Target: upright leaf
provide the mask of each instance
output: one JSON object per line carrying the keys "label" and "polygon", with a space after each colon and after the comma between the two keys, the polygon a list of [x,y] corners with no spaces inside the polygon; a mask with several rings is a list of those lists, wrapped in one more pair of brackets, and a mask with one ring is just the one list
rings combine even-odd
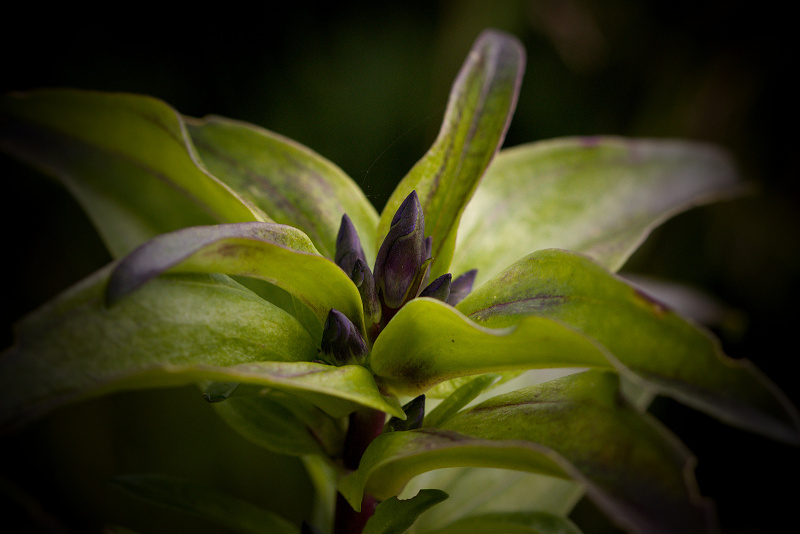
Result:
{"label": "upright leaf", "polygon": [[447,494],[441,490],[431,489],[424,489],[412,498],[400,500],[396,497],[389,498],[378,505],[373,516],[366,523],[363,534],[401,534],[407,531],[414,523],[419,515],[447,498]]}
{"label": "upright leaf", "polygon": [[159,234],[194,225],[268,220],[265,214],[207,172],[199,163],[180,115],[165,103],[150,97],[71,90],[41,90],[22,94],[3,95],[0,99],[0,148],[55,177],[71,192],[86,211],[114,257],[121,257],[140,244]]}
{"label": "upright leaf", "polygon": [[495,31],[485,31],[477,39],[452,88],[441,129],[431,148],[398,185],[383,210],[376,237],[381,241],[388,231],[392,219],[403,200],[415,189],[425,212],[426,236],[433,236],[431,280],[448,271],[455,241],[455,237],[462,211],[471,197],[491,159],[502,144],[515,107],[525,63],[524,49],[514,37]]}
{"label": "upright leaf", "polygon": [[601,343],[620,365],[636,374],[638,379],[658,391],[711,414],[728,423],[792,443],[800,443],[800,416],[785,396],[747,361],[731,359],[725,355],[716,339],[583,255],[559,250],[545,250],[534,253],[519,261],[473,292],[457,306],[460,311],[480,324],[491,328],[506,328],[516,325],[522,326],[533,317],[555,320],[572,327]]}
{"label": "upright leaf", "polygon": [[323,256],[333,260],[337,233],[343,214],[347,214],[357,230],[370,265],[375,256],[374,245],[378,214],[357,185],[338,167],[299,143],[253,125],[214,116],[200,120],[186,119],[189,133],[204,164],[218,178],[266,213],[276,222],[293,226],[306,233]]}
{"label": "upright leaf", "polygon": [[741,193],[742,186],[729,155],[717,148],[697,143],[667,140],[630,140],[611,138],[568,138],[536,142],[501,151],[493,161],[462,218],[451,271],[456,272],[477,268],[477,285],[487,280],[512,263],[530,253],[547,248],[563,248],[588,254],[612,271],[617,271],[654,228],[670,217],[693,206]]}

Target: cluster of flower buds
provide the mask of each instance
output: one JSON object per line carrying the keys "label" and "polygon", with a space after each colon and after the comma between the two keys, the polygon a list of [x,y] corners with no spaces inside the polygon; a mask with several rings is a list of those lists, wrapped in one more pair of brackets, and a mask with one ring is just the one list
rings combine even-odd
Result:
{"label": "cluster of flower buds", "polygon": [[388,233],[379,249],[373,270],[369,269],[358,234],[348,216],[343,215],[336,243],[335,262],[351,279],[360,292],[369,339],[364,341],[357,329],[348,318],[336,310],[331,310],[325,323],[321,349],[321,360],[336,365],[362,362],[369,351],[369,346],[400,308],[410,300],[419,296],[435,298],[453,305],[461,300],[471,291],[476,271],[468,271],[454,280],[450,273],[441,276],[429,283],[432,243],[432,237],[424,237],[424,213],[415,190],[402,203],[392,220]]}

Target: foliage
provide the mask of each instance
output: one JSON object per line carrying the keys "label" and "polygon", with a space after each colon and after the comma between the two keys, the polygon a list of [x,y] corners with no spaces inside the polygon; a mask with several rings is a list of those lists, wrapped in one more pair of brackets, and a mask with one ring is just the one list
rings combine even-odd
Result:
{"label": "foliage", "polygon": [[[304,146],[256,126],[219,117],[189,118],[151,97],[66,90],[42,90],[4,96],[0,104],[0,147],[60,181],[88,213],[115,260],[19,322],[16,342],[0,359],[0,421],[11,431],[71,402],[124,390],[194,384],[233,429],[269,451],[302,458],[318,490],[314,516],[301,526],[247,503],[192,483],[154,476],[121,477],[116,484],[145,498],[216,521],[235,531],[493,532],[500,526],[515,532],[576,532],[568,516],[578,497],[586,495],[621,528],[633,532],[713,532],[713,508],[695,487],[693,455],[645,409],[655,395],[668,396],[737,427],[794,445],[800,444],[800,418],[782,393],[747,361],[729,359],[713,336],[615,273],[655,226],[678,212],[740,193],[743,187],[729,155],[715,147],[680,141],[592,137],[557,139],[500,150],[516,104],[525,64],[523,47],[512,36],[488,30],[478,38],[453,85],[441,130],[431,148],[403,179],[379,215],[345,172]],[[437,516],[436,511],[479,487],[474,481],[488,473],[496,490],[475,508],[463,504]]]}

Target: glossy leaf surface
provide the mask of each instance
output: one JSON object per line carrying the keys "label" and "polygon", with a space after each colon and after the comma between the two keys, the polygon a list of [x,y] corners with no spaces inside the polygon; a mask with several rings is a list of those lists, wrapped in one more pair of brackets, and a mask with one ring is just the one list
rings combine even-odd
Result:
{"label": "glossy leaf surface", "polygon": [[742,187],[729,156],[715,148],[695,143],[661,140],[635,140],[599,137],[554,139],[515,147],[501,151],[493,161],[463,216],[451,269],[454,273],[478,268],[476,284],[479,285],[527,254],[546,248],[561,248],[588,254],[612,271],[617,271],[654,228],[670,217],[693,206],[741,193]]}
{"label": "glossy leaf surface", "polygon": [[357,230],[370,265],[375,257],[374,243],[378,217],[377,212],[357,185],[337,166],[299,143],[253,125],[219,117],[210,117],[200,120],[186,119],[189,133],[205,166],[218,178],[262,210],[275,222],[294,226],[307,234],[321,254],[330,259],[334,257],[336,237],[343,213],[347,214]]}
{"label": "glossy leaf surface", "polygon": [[119,263],[112,275],[109,285],[109,302],[115,302],[158,275],[167,272],[221,273],[259,278],[282,288],[301,301],[314,313],[321,327],[332,307],[348,316],[363,331],[363,315],[361,301],[358,291],[344,272],[331,261],[319,255],[305,234],[291,226],[256,222],[188,228],[157,237],[138,248]]}
{"label": "glossy leaf surface", "polygon": [[431,280],[446,273],[452,256],[456,232],[463,209],[471,197],[489,163],[501,145],[514,110],[524,68],[525,54],[521,44],[511,36],[493,31],[486,31],[479,36],[472,48],[453,85],[441,129],[431,148],[398,185],[382,211],[377,237],[380,241],[387,233],[394,214],[407,196],[416,189],[425,214],[426,236],[433,236]]}
{"label": "glossy leaf surface", "polygon": [[450,306],[435,299],[417,298],[405,305],[378,337],[374,345],[370,360],[371,369],[387,386],[400,393],[412,395],[424,392],[433,385],[456,377],[487,373],[538,368],[574,367],[591,367],[610,368],[611,364],[600,347],[592,340],[571,328],[547,318],[529,317],[509,328],[487,328],[471,320]]}
{"label": "glossy leaf surface", "polygon": [[232,532],[243,534],[298,534],[300,529],[273,512],[201,484],[177,478],[157,475],[129,475],[114,478],[111,483],[141,498],[172,509],[207,519]]}
{"label": "glossy leaf surface", "polygon": [[458,466],[499,467],[573,478],[585,485],[588,496],[623,528],[656,533],[705,531],[711,523],[710,512],[696,493],[692,475],[693,459],[678,441],[652,420],[620,401],[617,377],[612,372],[588,371],[493,398],[448,420],[442,428],[390,433],[378,437],[367,450],[357,472],[344,479],[339,487],[352,504],[360,500],[361,490],[377,497],[396,493],[414,475],[433,469]]}
{"label": "glossy leaf surface", "polygon": [[514,512],[498,513],[476,515],[459,520],[445,527],[428,532],[431,534],[479,534],[495,532],[501,532],[505,534],[582,534],[579,528],[570,520],[559,516],[542,512]]}
{"label": "glossy leaf surface", "polygon": [[731,359],[723,353],[718,341],[647,295],[631,286],[585,256],[561,250],[544,250],[530,255],[516,263],[476,290],[457,306],[459,310],[480,324],[495,328],[523,325],[532,317],[547,318],[567,324],[601,343],[618,362],[656,390],[709,413],[729,423],[793,443],[800,443],[800,425],[796,411],[778,390],[747,361]]}
{"label": "glossy leaf surface", "polygon": [[119,258],[155,235],[194,225],[268,220],[262,211],[247,202],[201,167],[186,132],[184,123],[175,110],[157,99],[137,95],[104,93],[72,90],[42,90],[23,94],[3,95],[0,99],[0,148],[57,178],[77,200],[88,214],[113,256]]}

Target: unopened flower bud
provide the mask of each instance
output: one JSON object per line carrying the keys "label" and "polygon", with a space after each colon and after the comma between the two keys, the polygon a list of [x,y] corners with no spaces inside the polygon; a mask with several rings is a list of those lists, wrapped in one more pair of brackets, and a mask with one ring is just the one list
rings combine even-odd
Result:
{"label": "unopened flower bud", "polygon": [[[380,248],[376,259],[374,273],[377,289],[384,303],[390,308],[397,309],[406,301],[408,293],[413,293],[410,298],[414,297],[427,272],[421,270],[429,256],[429,245],[424,237],[424,214],[415,190],[411,192],[399,208],[392,220],[389,231]],[[412,283],[416,283],[416,287],[412,289]]]}
{"label": "unopened flower bud", "polygon": [[358,289],[359,293],[361,297],[362,305],[367,322],[378,323],[381,317],[381,306],[378,298],[372,273],[366,263],[360,259],[357,259],[353,267],[350,277]]}
{"label": "unopened flower bud", "polygon": [[395,417],[390,418],[386,425],[386,431],[400,431],[413,430],[421,427],[425,413],[425,395],[423,394],[413,399],[402,407],[403,410],[407,416],[405,420]]}
{"label": "unopened flower bud", "polygon": [[419,297],[428,297],[438,299],[446,303],[450,295],[452,275],[448,273],[439,277],[432,282],[420,293]]}
{"label": "unopened flower bud", "polygon": [[350,275],[357,260],[360,260],[366,263],[365,257],[358,234],[349,217],[345,213],[342,218],[337,236],[334,261],[346,274]]}
{"label": "unopened flower bud", "polygon": [[475,279],[477,273],[477,269],[472,269],[459,276],[451,282],[449,296],[446,300],[447,303],[454,306],[462,300],[471,292]]}
{"label": "unopened flower bud", "polygon": [[337,310],[332,309],[327,316],[323,330],[321,345],[321,360],[334,365],[340,365],[360,363],[368,351],[366,344],[358,330],[346,316]]}

